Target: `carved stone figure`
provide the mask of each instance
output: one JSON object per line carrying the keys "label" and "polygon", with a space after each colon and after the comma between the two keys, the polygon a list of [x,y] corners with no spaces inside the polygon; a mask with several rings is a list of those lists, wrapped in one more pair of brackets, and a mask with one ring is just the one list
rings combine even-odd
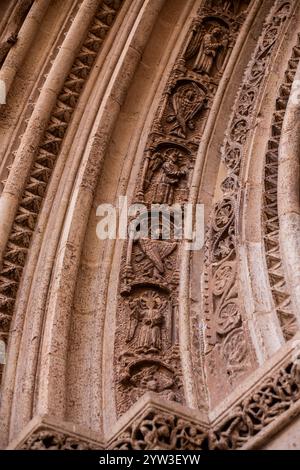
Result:
{"label": "carved stone figure", "polygon": [[155,349],[160,350],[162,346],[161,329],[164,319],[163,313],[162,311],[165,306],[165,302],[161,300],[159,296],[151,293],[147,293],[140,298],[141,312],[141,320],[142,324],[137,341],[137,346],[143,349]]}
{"label": "carved stone figure", "polygon": [[[18,285],[22,275],[30,242],[46,190],[49,181],[63,140],[73,113],[85,82],[88,77],[99,50],[121,3],[117,0],[113,1],[115,8],[110,0],[104,0],[100,5],[90,26],[94,34],[89,33],[84,40],[80,49],[76,53],[76,57],[69,73],[65,78],[64,85],[56,100],[49,121],[39,145],[36,150],[34,163],[25,185],[24,190],[20,196],[19,205],[16,215],[15,222],[2,260],[0,273],[2,288],[0,299],[0,332],[8,332],[15,302]],[[12,18],[11,30],[16,31],[26,16],[33,1],[26,0],[18,2],[16,12],[17,18]],[[8,51],[6,42],[2,51],[0,46],[0,64],[5,60]],[[9,49],[18,40],[15,32],[9,39]]]}
{"label": "carved stone figure", "polygon": [[36,450],[40,451],[49,450],[56,450],[54,451],[63,450],[96,450],[96,446],[88,442],[76,437],[51,430],[43,429],[45,430],[39,430],[31,435],[22,446],[22,450],[29,450],[31,451]]}
{"label": "carved stone figure", "polygon": [[127,338],[127,342],[134,340],[134,346],[144,351],[153,350],[161,350],[162,344],[161,330],[164,323],[164,311],[166,307],[166,300],[161,298],[156,292],[150,291],[146,291],[145,293],[127,303],[130,310],[130,317]]}
{"label": "carved stone figure", "polygon": [[195,125],[193,119],[196,114],[202,109],[206,98],[205,93],[202,89],[197,86],[194,82],[190,82],[179,87],[172,96],[171,98],[174,114],[168,115],[167,122],[174,123],[170,130],[170,134],[186,139],[188,129],[193,130],[195,129]]}
{"label": "carved stone figure", "polygon": [[[295,0],[222,0],[169,1],[162,10],[151,0],[140,10],[134,2],[118,0],[52,2],[47,0],[2,0],[1,5],[0,44],[8,40],[2,52],[2,78],[8,77],[10,92],[0,114],[0,171],[7,180],[0,201],[0,338],[1,422],[0,447],[13,446],[30,450],[85,450],[98,443],[100,448],[151,450],[232,450],[278,444],[299,445],[292,434],[300,422],[300,366],[299,297],[297,249],[283,223],[293,216],[292,232],[297,238],[298,187],[289,176],[282,180],[283,167],[297,178],[298,158],[293,173],[291,161],[298,148],[296,129],[300,107],[291,98],[300,73],[300,11]],[[98,240],[95,230],[96,207],[103,203],[115,204],[122,193],[130,203],[141,202],[141,213],[148,222],[155,210],[160,213],[158,222],[144,233],[135,215],[129,215],[129,233],[141,231],[142,237],[119,241],[125,218],[120,217],[118,240]],[[205,249],[188,252],[191,244],[181,239],[177,208],[197,208],[197,204],[205,203],[205,225],[208,229]],[[167,239],[163,217],[171,214]],[[17,37],[21,43],[7,53]],[[153,202],[167,207],[154,209]]]}
{"label": "carved stone figure", "polygon": [[175,149],[171,149],[167,154],[167,159],[161,166],[159,173],[159,178],[157,183],[153,203],[173,205],[174,201],[174,191],[180,180],[180,179],[186,175],[186,169],[181,169],[178,163],[178,159],[182,156],[180,152]]}
{"label": "carved stone figure", "polygon": [[216,27],[210,32],[206,33],[203,37],[202,42],[200,46],[199,52],[194,64],[193,69],[200,73],[210,74],[213,65],[216,57],[219,50],[224,44],[224,42],[219,40],[222,32],[220,28]]}

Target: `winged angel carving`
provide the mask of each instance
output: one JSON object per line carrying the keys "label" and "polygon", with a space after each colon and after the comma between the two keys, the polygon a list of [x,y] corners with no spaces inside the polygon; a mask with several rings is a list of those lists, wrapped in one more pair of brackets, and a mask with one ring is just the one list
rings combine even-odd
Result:
{"label": "winged angel carving", "polygon": [[210,5],[211,8],[215,7],[219,8],[224,12],[228,14],[230,14],[237,15],[245,6],[245,2],[242,0],[211,0]]}
{"label": "winged angel carving", "polygon": [[228,32],[225,28],[216,23],[211,23],[203,24],[195,23],[191,35],[189,43],[184,55],[186,60],[196,57],[192,67],[195,72],[204,75],[211,75],[214,64],[219,72],[224,61],[229,39],[228,36]]}
{"label": "winged angel carving", "polygon": [[141,327],[136,342],[137,347],[144,349],[149,349],[160,350],[162,347],[161,328],[163,324],[164,320],[163,310],[166,308],[166,304],[165,300],[161,299],[157,293],[151,292],[147,292],[139,298],[132,300],[129,305],[131,311],[129,327],[127,338],[127,342],[131,341],[135,336],[138,324],[141,323]]}
{"label": "winged angel carving", "polygon": [[193,119],[196,114],[201,110],[205,102],[206,96],[205,92],[194,82],[190,82],[179,86],[173,95],[171,101],[174,112],[169,114],[167,118],[167,123],[174,123],[170,130],[171,134],[181,138],[186,138],[188,129],[193,130],[195,129],[195,125]]}
{"label": "winged angel carving", "polygon": [[165,204],[172,205],[174,202],[175,190],[180,181],[187,173],[187,169],[181,167],[181,162],[184,158],[183,154],[179,149],[171,148],[163,152],[155,152],[151,158],[148,169],[148,174],[144,184],[145,189],[147,189],[153,181],[154,176],[157,175],[157,180],[155,184],[155,190],[152,202],[158,204]]}

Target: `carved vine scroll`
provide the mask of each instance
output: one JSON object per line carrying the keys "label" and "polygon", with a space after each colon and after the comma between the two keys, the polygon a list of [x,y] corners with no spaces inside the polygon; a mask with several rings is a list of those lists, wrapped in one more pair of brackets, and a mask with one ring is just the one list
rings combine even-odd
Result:
{"label": "carved vine scroll", "polygon": [[206,327],[206,369],[210,387],[213,391],[217,388],[220,377],[216,375],[216,367],[218,363],[218,370],[225,370],[223,377],[229,389],[239,382],[254,366],[255,360],[243,309],[243,302],[239,292],[238,275],[237,245],[239,234],[237,226],[237,216],[239,205],[241,167],[243,163],[243,152],[246,145],[249,133],[254,123],[255,117],[254,111],[267,68],[278,40],[282,32],[287,19],[291,14],[293,2],[280,0],[275,2],[273,8],[264,25],[262,33],[253,56],[247,68],[243,82],[239,91],[225,141],[222,151],[222,159],[228,171],[227,176],[222,184],[223,197],[213,208],[207,239],[205,280],[206,284],[205,303]]}
{"label": "carved vine scroll", "polygon": [[31,451],[36,450],[40,451],[51,450],[65,450],[69,451],[82,450],[99,450],[99,446],[97,446],[77,437],[68,434],[45,428],[46,429],[40,429],[32,434],[23,444],[20,450],[29,450]]}
{"label": "carved vine scroll", "polygon": [[[149,220],[151,204],[164,205],[166,212],[175,204],[182,206],[187,202],[192,173],[198,147],[215,93],[241,26],[245,19],[249,1],[222,2],[209,0],[202,7],[193,21],[170,76],[164,93],[155,116],[145,151],[134,199],[134,203],[143,203],[146,209],[140,216],[145,220]],[[168,399],[180,402],[184,401],[178,340],[178,270],[180,250],[180,241],[175,237],[176,221],[171,215],[171,233],[167,241],[162,235],[162,224],[158,223],[155,230],[157,237],[153,237],[153,227],[142,239],[128,241],[124,250],[121,267],[115,348],[115,382],[117,411],[120,416],[142,395],[149,389]],[[204,372],[199,371],[200,382]]]}
{"label": "carved vine scroll", "polygon": [[293,82],[300,59],[300,35],[298,35],[298,41],[292,52],[285,75],[285,80],[280,87],[275,107],[269,141],[265,159],[264,190],[264,240],[269,279],[277,314],[285,340],[290,340],[298,330],[299,326],[294,312],[285,279],[281,255],[279,237],[278,194],[278,152],[284,117],[291,92]]}

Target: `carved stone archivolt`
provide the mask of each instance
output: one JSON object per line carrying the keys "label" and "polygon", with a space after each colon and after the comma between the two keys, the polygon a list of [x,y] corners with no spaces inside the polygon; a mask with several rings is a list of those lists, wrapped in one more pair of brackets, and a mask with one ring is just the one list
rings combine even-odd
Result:
{"label": "carved stone archivolt", "polygon": [[19,450],[28,450],[32,451],[36,450],[40,451],[49,450],[69,450],[95,450],[99,448],[89,444],[89,443],[67,434],[57,432],[45,429],[46,430],[40,430],[32,434],[25,442]]}
{"label": "carved stone archivolt", "polygon": [[[284,151],[281,138],[283,122],[300,58],[300,42],[294,48],[276,101],[270,135],[257,132],[261,103],[268,104],[284,68],[279,56],[290,52],[294,44],[283,45],[297,32],[286,33],[300,18],[293,0],[267,0],[272,7],[263,26],[260,16],[267,13],[265,4],[240,0],[189,1],[192,8],[201,4],[188,29],[162,95],[148,136],[143,135],[148,119],[144,103],[157,100],[156,85],[162,83],[159,71],[153,72],[151,67],[158,57],[169,71],[168,57],[176,42],[171,21],[164,37],[169,38],[168,50],[151,53],[157,44],[157,30],[174,7],[171,2],[127,1],[118,20],[126,27],[114,45],[111,36],[103,49],[110,49],[99,77],[97,72],[100,56],[83,97],[81,93],[121,3],[117,0],[87,1],[79,20],[88,15],[83,30],[86,38],[75,34],[81,46],[53,110],[42,141],[36,138],[32,150],[33,161],[0,269],[0,363],[4,363],[14,309],[16,316],[10,340],[9,362],[1,404],[2,444],[25,450],[209,450],[235,450],[262,446],[287,425],[294,429],[294,419],[300,412],[300,358],[296,346],[300,337],[293,310],[279,244],[279,213],[283,194],[278,189],[278,147]],[[113,199],[136,179],[133,200],[138,211],[129,215],[128,238],[121,249],[115,241],[99,242],[94,231],[96,202]],[[207,231],[205,253],[183,256],[184,244],[177,235],[183,222],[176,213],[197,196],[197,191],[214,200]],[[252,187],[264,210],[255,243],[263,253],[263,232],[266,256],[265,271],[241,272],[249,260],[247,208],[252,216]],[[218,167],[216,150],[224,125],[215,122],[229,106],[232,93],[224,99],[230,72],[243,67],[252,48],[254,52],[238,92],[221,155],[224,166]],[[282,341],[279,323],[287,343],[263,364],[269,352],[259,329],[265,320],[254,318],[261,304],[269,306],[279,339],[273,349],[279,348]],[[262,274],[267,301],[249,306],[247,295],[254,296],[258,275]],[[145,85],[139,101],[130,95],[146,75],[151,91]],[[261,169],[257,180],[249,170],[256,150]],[[178,6],[175,12],[181,18],[190,16],[186,6]],[[40,214],[37,243],[31,244]],[[216,179],[222,191],[208,185]],[[18,292],[23,272],[25,289]],[[107,129],[107,112],[114,114]],[[143,155],[135,155],[144,141]],[[34,135],[29,121],[27,137]],[[65,20],[61,36],[70,26]],[[50,210],[59,207],[59,217]],[[100,4],[92,25],[91,18]],[[113,100],[117,108],[108,109]],[[122,136],[125,115],[126,133]],[[204,280],[200,286],[201,266]],[[133,65],[130,53],[137,57]],[[204,308],[199,308],[201,294]],[[66,78],[68,67],[60,77]]]}
{"label": "carved stone archivolt", "polygon": [[[163,205],[162,215],[171,212],[170,234],[167,238],[162,235],[163,224],[158,223],[138,239],[130,238],[124,250],[121,269],[115,347],[115,372],[116,406],[119,415],[123,413],[146,391],[153,391],[170,400],[184,402],[178,339],[178,273],[180,250],[180,243],[176,236],[176,219],[172,212],[174,205],[183,206],[188,200],[192,173],[199,144],[214,96],[239,30],[245,19],[248,2],[228,2],[206,1],[193,21],[167,83],[166,88],[156,113],[146,147],[133,202],[145,205],[144,213],[139,215],[136,220],[131,220],[130,224],[140,229],[143,220],[150,220],[150,210],[153,205]],[[220,312],[220,328],[229,329],[229,314],[235,303],[227,295],[228,306]],[[220,224],[231,224],[221,220],[226,216],[225,209],[220,211]],[[226,350],[241,337],[232,337]],[[237,314],[236,321],[241,329],[241,321]],[[235,357],[233,369],[237,361]]]}
{"label": "carved stone archivolt", "polygon": [[214,205],[209,227],[206,245],[206,268],[205,281],[206,285],[205,300],[206,324],[206,368],[211,391],[216,390],[221,377],[216,375],[216,365],[225,372],[224,379],[229,389],[240,381],[248,372],[254,368],[256,361],[249,335],[243,307],[242,297],[239,291],[239,279],[237,253],[239,235],[237,221],[237,214],[239,210],[241,165],[243,165],[243,154],[255,115],[254,111],[267,68],[278,40],[281,36],[286,21],[292,11],[293,3],[284,1],[276,1],[270,14],[266,21],[256,49],[246,71],[244,80],[240,88],[222,151],[222,159],[228,171],[227,175],[221,186],[224,195],[222,199]]}
{"label": "carved stone archivolt", "polygon": [[86,81],[105,38],[114,20],[122,2],[118,0],[114,1],[106,0],[100,4],[86,37],[61,90],[54,107],[42,141],[39,147],[25,187],[21,197],[17,213],[2,261],[0,276],[0,340],[7,343],[10,325],[19,284],[27,256],[28,251],[39,213],[41,209],[49,181],[51,176],[72,116]]}
{"label": "carved stone archivolt", "polygon": [[284,337],[287,340],[291,339],[299,329],[299,326],[292,305],[285,279],[279,240],[278,192],[278,154],[283,122],[295,75],[300,58],[300,34],[297,43],[292,52],[285,75],[285,81],[280,87],[274,111],[270,137],[266,154],[265,159],[264,190],[264,240],[268,270],[270,284],[278,318],[281,326]]}

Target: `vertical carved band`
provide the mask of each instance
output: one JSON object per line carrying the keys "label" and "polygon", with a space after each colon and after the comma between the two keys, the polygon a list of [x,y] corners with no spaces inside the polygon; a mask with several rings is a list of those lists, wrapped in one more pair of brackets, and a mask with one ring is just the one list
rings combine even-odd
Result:
{"label": "vertical carved band", "polygon": [[157,111],[147,143],[135,193],[134,202],[144,205],[139,216],[131,222],[138,226],[146,220],[150,227],[150,210],[155,204],[157,212],[170,217],[170,236],[164,240],[161,220],[158,213],[157,226],[148,228],[147,236],[127,243],[122,257],[115,345],[115,380],[117,411],[120,416],[142,395],[148,390],[153,391],[168,399],[180,402],[184,402],[178,339],[178,272],[180,244],[175,235],[177,222],[172,209],[173,205],[182,206],[188,201],[189,189],[197,151],[214,96],[241,26],[245,19],[249,1],[227,1],[209,0],[204,4],[193,21],[172,71]]}

